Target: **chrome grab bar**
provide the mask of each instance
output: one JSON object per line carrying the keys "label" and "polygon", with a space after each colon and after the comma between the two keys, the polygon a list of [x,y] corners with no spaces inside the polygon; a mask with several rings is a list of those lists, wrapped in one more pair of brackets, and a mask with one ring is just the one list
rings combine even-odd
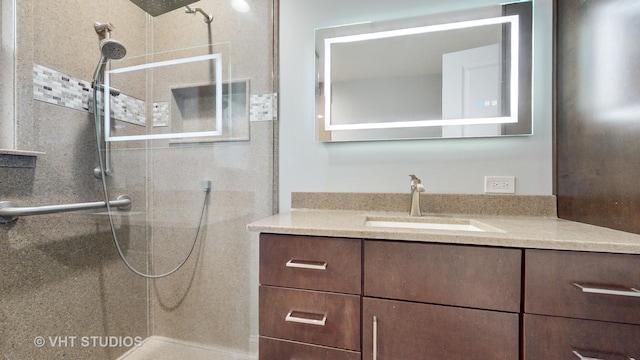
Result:
{"label": "chrome grab bar", "polygon": [[[15,203],[7,201],[0,201],[0,223],[6,223],[17,220],[19,216],[37,215],[64,212],[92,209],[106,208],[107,204],[103,201],[95,202],[78,203],[55,205],[50,205],[31,207],[18,207]],[[121,210],[126,210],[130,208],[131,204],[131,198],[127,195],[121,195],[115,200],[109,201],[109,207],[116,207]]]}

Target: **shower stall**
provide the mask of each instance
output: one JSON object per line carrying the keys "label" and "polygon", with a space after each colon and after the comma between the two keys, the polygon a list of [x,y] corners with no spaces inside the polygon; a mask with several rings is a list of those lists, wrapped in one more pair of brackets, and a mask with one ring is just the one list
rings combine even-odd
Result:
{"label": "shower stall", "polygon": [[31,207],[114,200],[123,193],[131,199],[129,208],[112,207],[18,217],[0,225],[0,349],[3,359],[43,358],[90,359],[256,359],[257,349],[257,236],[245,230],[247,223],[272,214],[276,206],[274,199],[277,133],[275,41],[277,33],[277,1],[249,1],[250,11],[238,12],[229,0],[171,1],[52,2],[41,0],[3,0],[2,27],[6,27],[6,3],[15,4],[14,118],[0,121],[13,121],[15,148],[4,152],[0,143],[0,200]]}

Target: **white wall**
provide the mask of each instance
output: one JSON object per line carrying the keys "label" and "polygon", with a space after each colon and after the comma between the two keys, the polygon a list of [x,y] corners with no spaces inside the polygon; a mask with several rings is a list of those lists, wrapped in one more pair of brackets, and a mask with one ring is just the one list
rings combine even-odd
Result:
{"label": "white wall", "polygon": [[552,195],[552,0],[534,0],[534,84],[533,97],[534,135],[521,137],[364,142],[326,144],[315,141],[314,114],[315,109],[314,76],[314,28],[364,21],[450,11],[479,6],[498,4],[498,0],[350,0],[280,0],[280,71],[279,108],[280,130],[279,172],[280,212],[289,211],[291,192],[302,191],[325,192],[409,192],[409,174],[417,174],[429,193],[484,193],[484,175],[516,175],[516,190],[517,194]]}

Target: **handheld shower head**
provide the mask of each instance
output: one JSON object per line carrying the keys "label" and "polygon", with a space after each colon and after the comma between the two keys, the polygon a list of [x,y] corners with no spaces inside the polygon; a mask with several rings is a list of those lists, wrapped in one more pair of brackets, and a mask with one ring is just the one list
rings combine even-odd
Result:
{"label": "handheld shower head", "polygon": [[117,60],[124,58],[126,54],[126,48],[119,41],[108,38],[104,38],[106,39],[101,40],[99,45],[102,56],[96,68],[94,75],[94,85],[98,84],[101,80],[104,68],[110,59]]}
{"label": "handheld shower head", "polygon": [[123,44],[116,40],[110,39],[105,39],[100,42],[100,49],[102,54],[105,58],[110,59],[118,60],[124,58],[126,54],[126,49]]}

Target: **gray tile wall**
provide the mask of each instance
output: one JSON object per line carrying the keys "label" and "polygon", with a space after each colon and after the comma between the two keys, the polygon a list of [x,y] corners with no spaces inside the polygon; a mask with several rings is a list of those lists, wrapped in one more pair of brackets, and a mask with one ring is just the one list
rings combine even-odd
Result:
{"label": "gray tile wall", "polygon": [[[93,215],[92,211],[20,217],[16,222],[0,226],[0,359],[115,359],[128,348],[119,346],[106,348],[100,347],[52,343],[56,337],[109,336],[147,336],[148,305],[147,282],[126,270],[115,251],[105,217]],[[34,206],[103,200],[100,184],[92,175],[96,162],[96,148],[92,117],[86,109],[87,97],[77,95],[86,84],[78,80],[91,78],[98,59],[98,39],[92,25],[96,21],[114,21],[122,37],[145,27],[146,19],[142,14],[133,12],[135,5],[126,0],[115,0],[108,2],[51,2],[35,0],[16,1],[17,37],[15,72],[16,149],[39,152],[25,161],[20,155],[2,155],[0,170],[0,201],[12,201],[21,206]],[[34,63],[72,76],[58,77],[58,86],[45,90],[43,83],[39,95],[48,101],[34,101]],[[136,228],[120,226],[120,230],[135,234]],[[127,254],[134,260],[140,255],[130,249]],[[139,44],[131,40],[130,50],[134,52]],[[65,102],[69,107],[53,105],[49,102]],[[36,344],[38,336],[46,341],[41,347]],[[132,249],[137,244],[131,239],[126,247]]]}
{"label": "gray tile wall", "polygon": [[[201,0],[199,6],[215,13],[216,19],[210,26],[179,10],[154,19],[149,30],[146,16],[129,0],[102,2],[53,2],[22,0],[18,2],[18,44],[16,81],[17,145],[19,149],[41,151],[32,167],[0,167],[0,199],[28,206],[102,200],[101,184],[91,175],[96,164],[95,136],[87,91],[99,54],[93,23],[111,21],[116,28],[113,36],[127,45],[130,54],[145,54],[149,47],[145,29],[154,34],[154,52],[205,44],[213,33],[216,41],[232,41],[233,77],[250,79],[252,94],[267,94],[252,101],[251,140],[198,146],[172,146],[157,142],[114,145],[113,162],[116,174],[109,182],[112,196],[125,192],[134,198],[136,216],[117,217],[118,236],[130,261],[145,272],[148,257],[152,257],[155,271],[174,266],[184,256],[184,245],[192,239],[202,198],[200,181],[208,179],[214,183],[197,249],[185,268],[163,280],[147,281],[127,271],[115,251],[106,218],[90,211],[23,217],[13,224],[0,225],[0,351],[5,359],[43,358],[90,359],[115,359],[127,349],[123,348],[35,346],[36,336],[137,336],[159,335],[250,354],[255,353],[257,344],[257,236],[244,230],[247,223],[271,215],[273,199],[274,127],[276,112],[274,105],[272,7],[270,2],[256,2],[250,16],[239,15],[219,1]],[[133,105],[123,104],[128,116]]]}

